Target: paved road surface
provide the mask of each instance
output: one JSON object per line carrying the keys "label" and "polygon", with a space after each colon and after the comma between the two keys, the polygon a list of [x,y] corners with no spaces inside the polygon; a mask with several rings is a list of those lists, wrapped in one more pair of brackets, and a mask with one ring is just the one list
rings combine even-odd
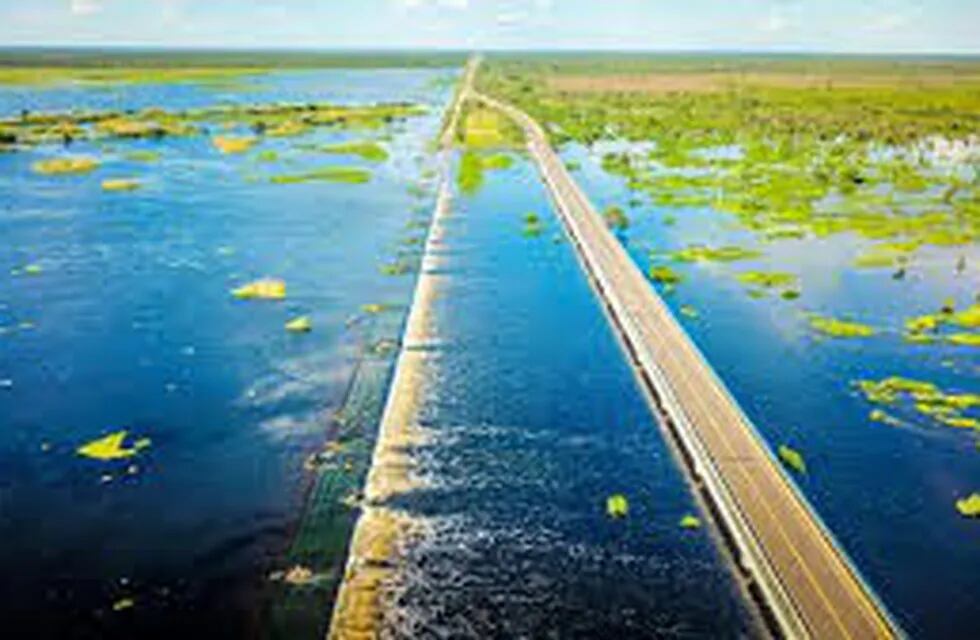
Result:
{"label": "paved road surface", "polygon": [[535,159],[584,266],[638,369],[638,374],[649,385],[698,482],[720,514],[721,526],[729,533],[743,569],[761,590],[763,600],[783,634],[792,638],[847,638],[857,640],[896,637],[897,628],[807,503],[686,333],[588,201],[547,141],[544,131],[531,117],[511,106],[475,93],[470,96],[508,113],[525,131],[530,152]]}

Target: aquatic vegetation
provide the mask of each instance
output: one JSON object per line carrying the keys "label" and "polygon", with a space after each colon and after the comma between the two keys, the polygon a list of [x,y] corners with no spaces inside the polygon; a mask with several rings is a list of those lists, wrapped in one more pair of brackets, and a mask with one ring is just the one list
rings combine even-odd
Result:
{"label": "aquatic vegetation", "polygon": [[951,344],[962,346],[980,346],[980,334],[964,332],[958,332],[942,334],[941,329],[948,327],[957,327],[971,329],[980,328],[980,303],[976,303],[964,310],[957,312],[952,300],[946,300],[938,313],[925,314],[908,318],[904,321],[904,340],[915,343],[926,344],[943,340]]}
{"label": "aquatic vegetation", "polygon": [[308,126],[302,122],[297,120],[285,120],[271,127],[268,127],[262,130],[264,134],[269,137],[291,137],[303,134],[308,131]]}
{"label": "aquatic vegetation", "polygon": [[413,272],[415,268],[413,264],[403,260],[384,264],[379,267],[379,271],[384,275],[389,276],[401,276]]}
{"label": "aquatic vegetation", "polygon": [[274,150],[268,149],[260,152],[256,154],[255,159],[260,162],[275,162],[279,160],[279,153]]}
{"label": "aquatic vegetation", "polygon": [[47,175],[88,173],[96,169],[100,163],[98,159],[88,156],[69,156],[48,159],[35,162],[32,166],[32,170],[36,173]]}
{"label": "aquatic vegetation", "polygon": [[624,231],[629,228],[630,222],[624,210],[620,207],[613,205],[609,205],[602,213],[603,218],[609,228],[618,231]]}
{"label": "aquatic vegetation", "polygon": [[731,262],[759,257],[761,252],[754,250],[732,245],[717,247],[711,247],[703,245],[692,245],[669,254],[673,260],[681,262]]}
{"label": "aquatic vegetation", "polygon": [[361,310],[363,313],[375,315],[381,313],[390,308],[390,306],[385,304],[377,303],[370,303],[362,305]]}
{"label": "aquatic vegetation", "polygon": [[28,275],[33,276],[42,274],[44,270],[43,266],[39,263],[29,263],[18,269],[14,270],[14,275]]}
{"label": "aquatic vegetation", "polygon": [[980,347],[980,334],[976,333],[955,333],[946,336],[946,341],[951,344],[962,346]]}
{"label": "aquatic vegetation", "polygon": [[972,518],[980,517],[980,493],[974,492],[968,497],[956,500],[955,506],[958,512],[965,517]]}
{"label": "aquatic vegetation", "polygon": [[679,310],[681,315],[693,319],[699,318],[699,312],[693,306],[689,305],[682,305]]}
{"label": "aquatic vegetation", "polygon": [[980,422],[967,413],[980,409],[980,394],[968,393],[947,393],[933,383],[905,378],[896,375],[879,381],[869,380],[860,380],[856,382],[857,387],[869,402],[880,405],[897,406],[900,401],[905,401],[919,414],[945,426],[960,428],[976,429]]}
{"label": "aquatic vegetation", "polygon": [[629,504],[625,495],[618,493],[607,496],[606,503],[606,512],[609,517],[614,519],[618,519],[626,517],[629,511]]}
{"label": "aquatic vegetation", "polygon": [[257,138],[253,137],[240,137],[216,136],[211,140],[215,147],[223,154],[240,154],[248,151],[257,143]]}
{"label": "aquatic vegetation", "polygon": [[351,155],[356,156],[366,161],[375,162],[385,162],[389,157],[387,150],[381,145],[376,142],[370,141],[352,141],[325,145],[315,146],[315,150],[324,153],[343,155]]}
{"label": "aquatic vegetation", "polygon": [[426,111],[418,105],[403,103],[382,103],[370,105],[341,106],[327,103],[298,104],[220,105],[182,111],[172,111],[156,108],[124,113],[115,111],[48,113],[28,113],[20,117],[0,119],[0,143],[14,150],[21,147],[50,143],[66,144],[79,140],[136,139],[154,140],[174,136],[186,137],[199,135],[215,127],[226,130],[249,129],[255,136],[216,136],[215,145],[224,153],[244,153],[256,142],[259,135],[273,137],[299,134],[317,127],[376,130],[410,117],[421,115]]}
{"label": "aquatic vegetation", "polygon": [[736,279],[744,284],[767,289],[782,287],[795,286],[797,283],[797,278],[794,274],[782,272],[749,271],[736,274]]}
{"label": "aquatic vegetation", "polygon": [[104,461],[128,458],[136,455],[142,450],[150,446],[150,440],[146,438],[137,439],[130,447],[123,446],[129,431],[121,430],[97,439],[78,447],[77,453],[81,456]]}
{"label": "aquatic vegetation", "polygon": [[134,599],[126,597],[127,598],[122,598],[116,601],[112,604],[112,609],[114,612],[118,612],[133,608],[135,605]]}
{"label": "aquatic vegetation", "polygon": [[158,152],[149,150],[137,150],[127,153],[124,157],[125,159],[132,162],[151,163],[159,161],[162,155]]}
{"label": "aquatic vegetation", "polygon": [[869,337],[875,334],[874,328],[868,325],[852,321],[841,320],[810,314],[807,318],[812,329],[824,335],[841,338],[865,337]]}
{"label": "aquatic vegetation", "polygon": [[307,316],[300,316],[288,321],[285,325],[285,331],[293,333],[306,333],[312,331],[312,320]]}
{"label": "aquatic vegetation", "polygon": [[117,192],[138,190],[142,185],[141,180],[130,178],[110,178],[102,181],[101,185],[102,191]]}
{"label": "aquatic vegetation", "polygon": [[270,182],[274,184],[293,184],[319,181],[352,184],[363,184],[371,181],[372,175],[370,170],[358,167],[327,166],[316,169],[295,174],[285,174],[275,175],[270,178]]}
{"label": "aquatic vegetation", "polygon": [[491,170],[500,170],[508,168],[512,165],[513,159],[510,155],[501,153],[490,154],[467,150],[462,154],[457,171],[456,180],[457,186],[464,195],[473,195],[481,188],[485,180],[484,172]]}
{"label": "aquatic vegetation", "polygon": [[682,276],[666,265],[652,265],[648,271],[648,277],[653,281],[660,284],[671,285],[679,284],[682,280]]}
{"label": "aquatic vegetation", "polygon": [[286,296],[286,284],[282,279],[268,278],[263,278],[238,287],[231,292],[234,298],[245,300],[283,300]]}
{"label": "aquatic vegetation", "polygon": [[780,460],[789,468],[801,474],[806,474],[807,470],[804,458],[800,452],[786,445],[780,445],[777,452]]}
{"label": "aquatic vegetation", "polygon": [[697,529],[701,528],[702,524],[701,520],[697,517],[691,514],[685,514],[681,519],[679,523],[679,527],[686,529]]}
{"label": "aquatic vegetation", "polygon": [[883,410],[879,409],[875,409],[870,412],[869,417],[870,420],[892,426],[902,426],[903,423]]}

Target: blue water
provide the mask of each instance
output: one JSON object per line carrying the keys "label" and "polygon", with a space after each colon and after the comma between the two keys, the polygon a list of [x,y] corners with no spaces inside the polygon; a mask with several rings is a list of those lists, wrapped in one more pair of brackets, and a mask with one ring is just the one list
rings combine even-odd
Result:
{"label": "blue water", "polygon": [[[411,545],[399,567],[400,585],[392,597],[389,630],[395,637],[527,638],[739,637],[756,633],[727,567],[706,530],[685,531],[678,520],[698,509],[551,208],[533,166],[521,158],[510,170],[488,173],[485,186],[476,195],[457,198],[440,250],[432,342],[440,346],[426,353],[422,374],[426,380],[417,420],[429,440],[414,452],[424,487],[393,499],[393,505],[424,521],[432,531]],[[620,492],[628,497],[629,517],[617,521],[606,515],[606,497]],[[522,235],[526,213],[536,212],[545,223],[540,238]]]}
{"label": "blue water", "polygon": [[[933,382],[946,391],[980,392],[980,360],[975,349],[945,345],[912,345],[901,340],[903,318],[935,311],[951,296],[961,309],[969,305],[980,286],[978,247],[924,250],[913,273],[904,281],[893,280],[889,271],[853,269],[854,256],[869,243],[845,235],[815,240],[789,240],[758,246],[766,254],[760,259],[733,264],[673,265],[686,279],[666,301],[773,448],[786,442],[804,453],[809,472],[796,482],[905,630],[915,637],[946,638],[974,636],[980,579],[980,528],[954,510],[955,500],[980,488],[980,453],[971,431],[937,426],[906,411],[909,427],[898,428],[870,422],[868,415],[873,407],[853,388],[852,381],[896,375]],[[753,236],[737,228],[731,218],[704,208],[675,209],[645,206],[630,210],[631,226],[622,239],[640,269],[650,266],[649,250],[670,251],[692,244],[756,246]],[[601,156],[573,146],[564,155],[583,164],[575,175],[598,208],[627,202],[631,197],[622,180],[606,175],[599,166]],[[730,272],[752,269],[789,271],[800,275],[801,297],[795,301],[750,298]],[[814,338],[803,311],[840,318],[849,316],[879,328],[880,334],[869,339],[841,340]],[[967,273],[954,277],[953,266],[961,253],[969,256]],[[694,306],[700,317],[692,319],[677,313],[682,305]],[[674,226],[662,223],[667,215],[677,218]]]}
{"label": "blue water", "polygon": [[[450,89],[433,87],[452,70],[289,73],[266,75],[252,91],[221,94],[190,85],[0,92],[0,113],[35,109],[205,105],[218,100],[330,100],[342,103],[420,100],[431,113],[381,131],[392,158],[373,169],[371,184],[269,184],[269,174],[351,161],[302,151],[293,144],[365,138],[365,133],[323,129],[300,138],[269,140],[257,148],[281,151],[279,163],[258,164],[252,155],[222,156],[205,137],[93,145],[75,143],[71,152],[97,154],[104,163],[94,173],[77,176],[39,176],[29,168],[38,158],[64,153],[58,146],[0,155],[0,377],[0,617],[5,633],[23,628],[25,637],[169,637],[213,628],[220,637],[246,637],[258,633],[266,575],[279,568],[311,479],[303,469],[304,458],[323,443],[323,429],[350,379],[358,347],[357,322],[363,303],[409,303],[413,278],[384,276],[379,270],[414,233],[405,223],[432,204],[409,193],[429,164],[427,145],[437,132]],[[127,461],[101,462],[77,456],[76,447],[120,428],[153,441],[149,448]],[[289,296],[284,302],[242,302],[228,295],[231,288],[265,275],[285,279]],[[131,193],[103,193],[102,178],[140,176],[145,188]],[[309,314],[315,327],[311,334],[287,335],[283,323],[298,314]],[[135,148],[161,152],[160,162],[139,165],[125,158]],[[42,265],[39,275],[15,275],[30,262]],[[112,604],[128,597],[133,608],[114,613]]]}
{"label": "blue water", "polygon": [[386,69],[364,70],[331,69],[327,70],[294,70],[233,78],[231,82],[172,84],[104,84],[64,84],[47,87],[25,86],[0,86],[0,118],[18,115],[24,110],[39,112],[57,112],[95,110],[137,110],[154,107],[181,110],[215,106],[281,102],[289,103],[334,102],[341,104],[366,104],[383,101],[397,101],[432,103],[434,98],[446,94],[444,79],[456,71],[421,69]]}

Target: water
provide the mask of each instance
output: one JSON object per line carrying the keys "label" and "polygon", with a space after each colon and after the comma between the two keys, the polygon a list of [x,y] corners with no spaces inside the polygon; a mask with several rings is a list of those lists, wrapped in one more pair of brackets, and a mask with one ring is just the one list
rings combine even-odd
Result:
{"label": "water", "polygon": [[[370,185],[326,184],[273,185],[264,180],[270,173],[348,161],[291,149],[294,143],[362,139],[371,133],[320,130],[297,139],[269,140],[260,147],[282,152],[279,164],[259,165],[249,155],[221,156],[205,137],[101,144],[75,143],[71,152],[97,154],[104,165],[85,176],[38,176],[29,169],[33,161],[60,152],[54,147],[0,155],[0,379],[10,381],[0,394],[0,615],[6,633],[20,629],[25,637],[167,637],[221,628],[220,637],[246,637],[258,633],[267,573],[278,568],[302,509],[311,476],[302,468],[306,456],[323,444],[324,427],[345,391],[358,354],[360,307],[370,303],[393,303],[406,309],[413,278],[381,275],[379,265],[392,259],[412,232],[405,224],[431,208],[431,197],[420,199],[408,193],[430,162],[426,147],[437,131],[451,90],[435,83],[456,71],[340,71],[270,74],[240,92],[189,85],[0,90],[0,114],[19,113],[21,109],[183,107],[231,101],[334,101],[340,103],[416,100],[430,107],[429,115],[390,128],[390,161],[374,167]],[[153,443],[133,459],[106,463],[82,458],[74,452],[83,443],[122,428]],[[235,301],[229,289],[264,275],[286,279],[289,298],[281,303]],[[118,175],[142,177],[146,186],[133,193],[103,193],[101,179]],[[309,335],[288,335],[282,325],[298,314],[310,314],[315,328]],[[160,162],[141,165],[126,159],[134,148],[160,151]],[[14,275],[14,271],[32,262],[43,266],[40,275]],[[130,598],[133,608],[114,613],[112,604]]]}
{"label": "water", "polygon": [[[394,637],[544,638],[739,637],[756,632],[727,568],[706,530],[685,531],[678,524],[683,515],[699,511],[550,206],[533,166],[521,158],[510,170],[488,174],[485,186],[475,196],[456,199],[442,244],[431,342],[440,346],[427,354],[421,371],[426,380],[417,419],[427,440],[414,454],[424,487],[395,498],[392,504],[421,521],[428,533],[409,545],[387,613],[387,633]],[[628,497],[630,512],[627,519],[615,520],[606,515],[606,497],[620,492]],[[545,223],[540,237],[521,235],[527,212],[537,213]]]}
{"label": "water", "polygon": [[[945,638],[973,636],[980,574],[980,529],[955,511],[954,501],[980,488],[980,457],[970,430],[939,427],[919,418],[903,429],[874,423],[867,418],[872,407],[851,385],[855,379],[877,380],[894,375],[933,382],[946,391],[980,392],[980,362],[975,349],[945,345],[910,345],[901,339],[902,318],[936,311],[947,297],[953,297],[960,309],[969,305],[980,286],[978,247],[922,250],[914,274],[902,282],[893,280],[889,271],[855,270],[850,265],[867,242],[844,235],[817,240],[789,240],[760,246],[764,257],[736,264],[675,265],[686,279],[666,301],[773,448],[786,442],[804,453],[809,472],[797,482],[897,620],[914,637]],[[703,208],[674,209],[645,207],[629,211],[632,225],[623,240],[640,269],[650,266],[649,250],[672,251],[691,244],[755,246],[752,235],[735,227],[732,219]],[[623,181],[605,174],[600,168],[601,152],[593,155],[574,145],[565,151],[565,158],[583,163],[575,175],[598,209],[629,201]],[[729,273],[742,269],[782,270],[800,274],[802,298],[792,303],[777,298],[753,300]],[[849,316],[886,330],[874,338],[851,340],[815,339],[807,324],[803,310],[838,318]],[[955,260],[965,252],[970,266],[964,275],[953,276]],[[692,319],[678,312],[682,305],[694,306],[700,317]],[[667,214],[676,217],[676,225],[662,224]]]}

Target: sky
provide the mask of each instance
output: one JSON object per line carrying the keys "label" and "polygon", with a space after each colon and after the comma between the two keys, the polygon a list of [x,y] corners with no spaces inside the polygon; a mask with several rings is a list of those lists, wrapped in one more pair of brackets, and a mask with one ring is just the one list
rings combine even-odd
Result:
{"label": "sky", "polygon": [[980,0],[263,0],[0,0],[0,45],[113,45],[235,48],[428,48],[480,50],[505,49],[590,49],[820,51],[875,53],[980,53]]}

